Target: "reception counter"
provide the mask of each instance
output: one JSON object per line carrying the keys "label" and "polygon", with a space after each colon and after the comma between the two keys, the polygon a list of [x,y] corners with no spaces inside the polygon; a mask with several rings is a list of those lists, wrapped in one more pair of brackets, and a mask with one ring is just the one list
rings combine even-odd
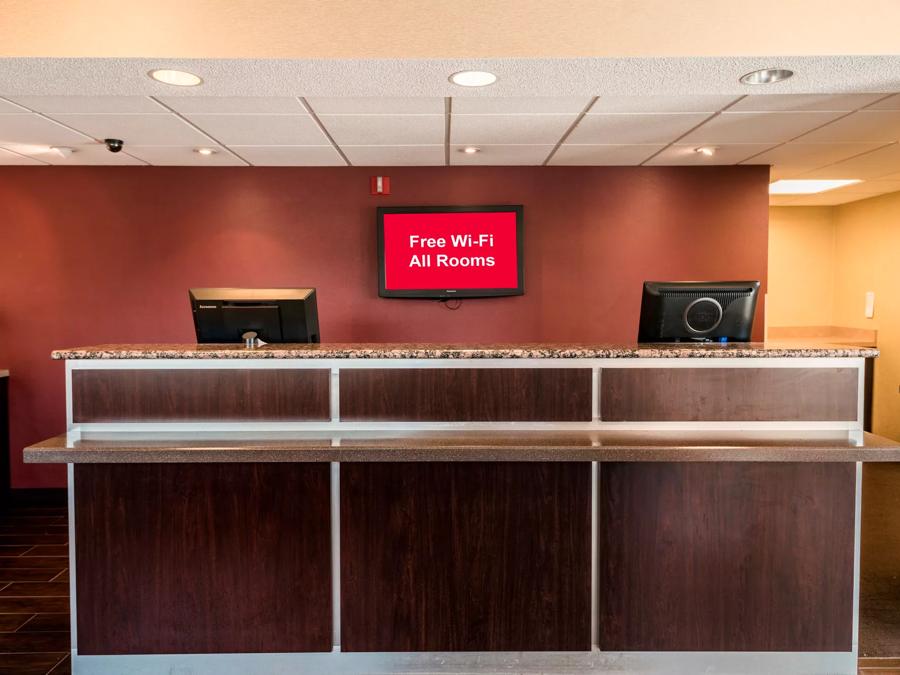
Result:
{"label": "reception counter", "polygon": [[73,663],[75,673],[626,673],[856,673],[861,461],[900,461],[899,444],[863,432],[864,360],[878,355],[872,348],[795,345],[343,345],[264,346],[108,345],[55,352],[66,364],[68,433],[25,449],[26,462],[67,462],[70,482]]}

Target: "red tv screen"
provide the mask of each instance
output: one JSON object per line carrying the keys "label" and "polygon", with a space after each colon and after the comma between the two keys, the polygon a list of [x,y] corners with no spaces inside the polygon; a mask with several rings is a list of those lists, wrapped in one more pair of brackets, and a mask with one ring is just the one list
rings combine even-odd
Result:
{"label": "red tv screen", "polygon": [[481,206],[477,207],[386,207],[378,209],[379,292],[382,297],[415,297],[438,298],[519,295],[523,294],[522,263],[522,206]]}

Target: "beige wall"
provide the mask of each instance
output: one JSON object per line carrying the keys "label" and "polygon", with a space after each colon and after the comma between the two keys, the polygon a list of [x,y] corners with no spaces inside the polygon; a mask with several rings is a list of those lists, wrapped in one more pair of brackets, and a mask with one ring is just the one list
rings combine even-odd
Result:
{"label": "beige wall", "polygon": [[770,207],[769,230],[768,292],[766,302],[766,321],[768,326],[830,326],[833,320],[833,298],[835,244],[832,207],[822,206],[802,207]]}
{"label": "beige wall", "polygon": [[[873,417],[873,431],[900,441],[900,257],[900,191],[834,207],[773,207],[770,211],[768,325],[831,325],[878,330],[878,345],[881,351],[875,370]],[[875,315],[871,320],[864,317],[866,291],[875,291]]]}
{"label": "beige wall", "polygon": [[[836,324],[853,327],[874,328],[878,330],[878,343],[881,353],[875,367],[873,431],[900,440],[900,327],[900,193],[892,193],[834,207],[835,252],[834,315]],[[873,319],[864,318],[864,298],[867,291],[875,291],[875,314]]]}

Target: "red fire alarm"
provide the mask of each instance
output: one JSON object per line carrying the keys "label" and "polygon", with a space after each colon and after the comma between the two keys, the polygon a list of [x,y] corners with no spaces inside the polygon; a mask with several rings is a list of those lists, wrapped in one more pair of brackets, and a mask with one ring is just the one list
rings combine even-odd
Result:
{"label": "red fire alarm", "polygon": [[391,195],[390,186],[390,177],[384,176],[372,176],[370,180],[370,195]]}

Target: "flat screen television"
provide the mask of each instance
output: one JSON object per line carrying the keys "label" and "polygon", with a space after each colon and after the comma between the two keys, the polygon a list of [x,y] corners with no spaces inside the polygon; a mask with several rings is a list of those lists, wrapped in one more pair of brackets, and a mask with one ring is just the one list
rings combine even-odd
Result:
{"label": "flat screen television", "polygon": [[523,268],[523,205],[490,205],[486,206],[450,206],[382,207],[377,209],[379,296],[389,298],[467,298],[522,295],[524,291]]}

